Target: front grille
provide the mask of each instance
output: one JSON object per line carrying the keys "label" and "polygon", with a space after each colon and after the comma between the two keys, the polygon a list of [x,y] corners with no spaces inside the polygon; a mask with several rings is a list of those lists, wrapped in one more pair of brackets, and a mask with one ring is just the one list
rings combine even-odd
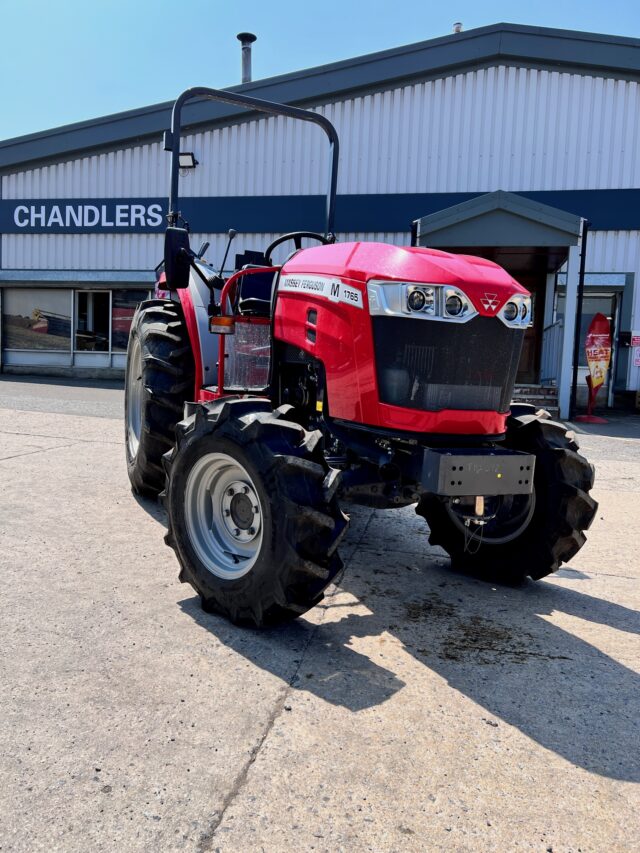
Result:
{"label": "front grille", "polygon": [[378,383],[381,402],[420,410],[437,411],[442,409],[507,411],[511,399],[525,331],[509,328],[497,318],[476,317],[465,323],[451,323],[416,319],[372,316],[373,333]]}

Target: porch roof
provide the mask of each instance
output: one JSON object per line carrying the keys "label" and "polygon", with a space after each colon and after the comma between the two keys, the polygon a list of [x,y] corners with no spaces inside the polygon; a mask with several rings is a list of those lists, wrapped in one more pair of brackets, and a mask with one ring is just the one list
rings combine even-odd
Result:
{"label": "porch roof", "polygon": [[499,190],[487,193],[416,220],[416,232],[417,244],[433,247],[490,246],[512,247],[519,246],[556,247],[577,245],[581,229],[581,218],[574,214],[529,199],[519,194]]}

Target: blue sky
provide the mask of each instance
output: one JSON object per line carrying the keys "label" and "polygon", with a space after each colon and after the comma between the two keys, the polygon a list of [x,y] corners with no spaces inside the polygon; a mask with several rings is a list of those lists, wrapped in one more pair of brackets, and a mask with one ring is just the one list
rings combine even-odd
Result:
{"label": "blue sky", "polygon": [[234,35],[243,29],[255,32],[259,38],[254,47],[254,78],[271,76],[450,33],[454,21],[462,21],[465,29],[504,21],[640,37],[640,4],[628,0],[538,0],[534,3],[497,0],[431,3],[426,0],[323,0],[317,3],[294,0],[133,0],[0,0],[0,78],[1,84],[0,139],[7,138],[175,98],[185,88],[193,85],[228,86],[240,82],[240,49]]}

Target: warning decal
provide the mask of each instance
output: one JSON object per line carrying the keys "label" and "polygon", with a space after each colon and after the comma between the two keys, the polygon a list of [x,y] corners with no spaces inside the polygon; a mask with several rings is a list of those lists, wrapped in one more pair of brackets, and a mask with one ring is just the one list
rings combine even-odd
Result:
{"label": "warning decal", "polygon": [[363,307],[362,293],[357,288],[347,285],[339,279],[312,275],[284,275],[279,279],[278,289],[281,291],[296,292],[320,296],[334,302],[341,302],[359,308]]}

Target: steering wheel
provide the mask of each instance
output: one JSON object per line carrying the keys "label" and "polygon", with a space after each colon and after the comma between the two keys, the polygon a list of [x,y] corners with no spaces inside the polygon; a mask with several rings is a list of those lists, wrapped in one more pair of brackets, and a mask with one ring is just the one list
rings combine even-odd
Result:
{"label": "steering wheel", "polygon": [[293,240],[296,250],[302,249],[302,238],[314,239],[324,245],[332,244],[336,238],[332,235],[327,237],[319,233],[304,231],[297,231],[282,235],[276,239],[269,245],[265,251],[265,260],[267,265],[272,265],[271,256],[275,248],[286,241]]}

